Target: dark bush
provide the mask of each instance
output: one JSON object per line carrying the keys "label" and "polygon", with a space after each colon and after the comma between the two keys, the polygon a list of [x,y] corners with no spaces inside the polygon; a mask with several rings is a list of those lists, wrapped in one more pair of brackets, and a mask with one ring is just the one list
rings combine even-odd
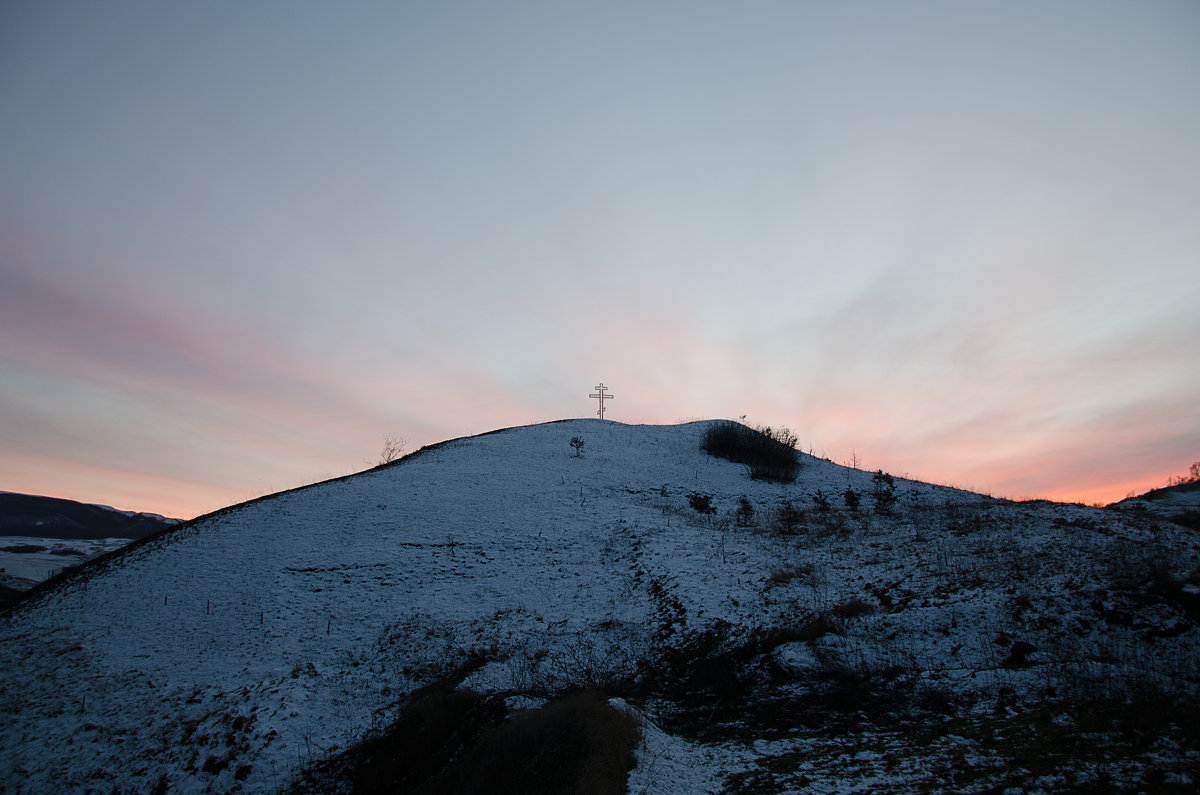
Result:
{"label": "dark bush", "polygon": [[707,495],[694,493],[689,496],[689,503],[694,510],[702,514],[710,514],[715,513],[715,509],[712,505],[712,499],[711,495]]}
{"label": "dark bush", "polygon": [[794,483],[799,467],[799,455],[795,447],[798,438],[787,428],[772,429],[769,425],[754,429],[732,421],[714,423],[707,429],[701,442],[701,448],[711,455],[748,466],[752,479],[783,483]]}
{"label": "dark bush", "polygon": [[427,795],[456,795],[524,793],[615,795],[626,791],[628,771],[636,765],[635,750],[640,740],[640,728],[634,715],[610,705],[602,695],[583,691],[549,703],[540,709],[508,711],[502,698],[482,695],[467,689],[450,689],[452,678],[417,691],[392,725],[344,752],[309,768],[291,787],[291,793],[351,792],[360,793],[394,792]]}
{"label": "dark bush", "polygon": [[361,744],[357,763],[351,770],[354,792],[414,791],[427,786],[444,768],[490,726],[501,720],[505,711],[502,703],[495,702],[471,690],[461,689],[446,692],[440,688],[433,688],[417,697],[406,709],[399,720],[385,734]]}
{"label": "dark bush", "polygon": [[626,792],[628,771],[636,765],[635,750],[640,739],[640,732],[635,718],[629,713],[611,706],[600,694],[585,692],[574,694],[535,710],[520,710],[482,736],[479,743],[443,776],[437,791],[460,793],[552,793],[591,795],[617,795]]}

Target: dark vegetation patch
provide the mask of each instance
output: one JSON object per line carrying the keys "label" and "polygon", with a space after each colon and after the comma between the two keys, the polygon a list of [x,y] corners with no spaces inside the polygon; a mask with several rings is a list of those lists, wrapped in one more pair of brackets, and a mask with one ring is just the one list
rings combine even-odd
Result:
{"label": "dark vegetation patch", "polygon": [[701,440],[701,448],[711,455],[748,466],[752,479],[783,483],[794,482],[800,466],[799,455],[796,449],[797,437],[788,428],[764,426],[753,428],[731,421],[724,421],[711,424]]}
{"label": "dark vegetation patch", "polygon": [[[695,629],[675,619],[656,654],[623,693],[644,708],[665,731],[700,744],[753,743],[760,740],[778,741],[782,750],[762,755],[750,769],[727,776],[724,791],[731,793],[779,793],[805,791],[836,780],[847,789],[1000,792],[1007,789],[1079,792],[1189,792],[1200,777],[1200,704],[1187,688],[1166,692],[1152,675],[1138,686],[1091,681],[1087,668],[1046,667],[1041,687],[961,692],[941,684],[926,671],[900,666],[848,664],[846,660],[818,655],[815,667],[792,667],[777,661],[775,650],[784,644],[808,643],[843,632],[846,622],[876,611],[876,605],[855,597],[793,624],[750,630],[720,621]],[[1025,670],[1040,670],[1044,664],[1028,657],[1032,646],[1014,642],[1009,654],[1021,654]],[[1144,590],[1147,579],[1162,584],[1143,571],[1136,577]]]}
{"label": "dark vegetation patch", "polygon": [[712,499],[711,495],[697,493],[693,493],[688,497],[690,506],[697,512],[703,514],[711,514],[715,513],[715,509],[712,504]]}
{"label": "dark vegetation patch", "polygon": [[5,605],[20,598],[24,595],[24,591],[0,585],[0,607]]}
{"label": "dark vegetation patch", "polygon": [[813,564],[807,562],[773,570],[767,579],[769,585],[785,585],[794,581],[798,581],[807,585],[814,585],[816,581],[815,569]]}
{"label": "dark vegetation patch", "polygon": [[462,677],[453,676],[415,692],[392,724],[347,751],[310,767],[292,787],[294,793],[419,793],[423,795],[490,793],[528,793],[602,795],[625,793],[628,773],[635,765],[640,732],[634,715],[611,705],[597,692],[577,692],[549,702],[538,709],[508,710],[503,694],[485,695],[456,686]]}
{"label": "dark vegetation patch", "polygon": [[726,621],[717,621],[705,628],[678,632],[671,643],[662,647],[654,658],[647,661],[627,691],[638,698],[662,699],[681,704],[695,704],[702,710],[711,708],[714,698],[736,704],[760,687],[778,679],[771,667],[768,656],[778,647],[787,643],[813,640],[830,632],[834,625],[823,615],[795,625],[745,631]]}
{"label": "dark vegetation patch", "polygon": [[17,545],[12,545],[0,548],[0,551],[15,554],[28,554],[45,552],[47,548],[43,546],[30,544],[21,544]]}
{"label": "dark vegetation patch", "polygon": [[[1162,712],[1147,700],[1109,699],[1069,703],[1049,701],[1020,705],[1001,700],[968,709],[949,701],[942,710],[935,694],[915,691],[909,699],[885,698],[882,710],[869,718],[871,708],[858,710],[859,719],[835,721],[795,734],[806,741],[791,749],[758,759],[755,768],[728,776],[726,793],[789,793],[811,786],[813,774],[834,770],[845,787],[868,782],[878,791],[967,791],[972,792],[1041,791],[1088,793],[1195,792],[1198,720],[1192,704],[1169,704]],[[831,704],[828,697],[815,700],[820,710]],[[878,698],[879,692],[865,691],[859,695]],[[918,786],[903,789],[900,784],[920,781]],[[1170,749],[1169,760],[1161,752]]]}
{"label": "dark vegetation patch", "polygon": [[637,721],[630,713],[612,706],[597,692],[581,692],[553,701],[538,709],[518,711],[486,732],[475,746],[445,772],[438,791],[450,793],[579,793],[583,795],[617,795],[626,791],[628,773],[636,764],[635,750],[640,739]]}
{"label": "dark vegetation patch", "polygon": [[1175,513],[1169,516],[1170,521],[1185,527],[1195,530],[1200,530],[1200,510],[1189,510]]}

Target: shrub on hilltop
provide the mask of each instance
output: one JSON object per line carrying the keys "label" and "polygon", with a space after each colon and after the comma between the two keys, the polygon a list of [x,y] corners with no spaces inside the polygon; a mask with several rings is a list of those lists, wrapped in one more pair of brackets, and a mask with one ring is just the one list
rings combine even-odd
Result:
{"label": "shrub on hilltop", "polygon": [[799,455],[796,449],[798,437],[786,427],[773,428],[767,425],[753,428],[732,421],[725,421],[712,424],[702,437],[701,448],[711,455],[749,466],[751,479],[782,483],[790,483],[794,481],[800,465]]}

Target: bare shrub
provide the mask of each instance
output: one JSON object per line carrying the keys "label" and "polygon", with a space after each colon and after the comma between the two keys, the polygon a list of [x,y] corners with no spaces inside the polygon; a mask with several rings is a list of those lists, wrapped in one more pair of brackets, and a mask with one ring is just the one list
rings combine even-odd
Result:
{"label": "bare shrub", "polygon": [[775,585],[785,585],[797,580],[806,585],[816,585],[815,567],[810,563],[803,563],[786,568],[775,569],[768,578],[768,583]]}
{"label": "bare shrub", "polygon": [[407,441],[399,436],[392,434],[388,434],[384,439],[383,445],[379,459],[377,464],[382,465],[390,463],[400,458],[407,445]]}

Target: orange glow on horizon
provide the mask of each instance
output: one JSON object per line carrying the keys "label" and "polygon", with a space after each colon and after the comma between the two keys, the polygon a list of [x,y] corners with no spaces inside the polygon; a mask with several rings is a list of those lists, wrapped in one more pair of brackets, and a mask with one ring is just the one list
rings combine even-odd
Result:
{"label": "orange glow on horizon", "polygon": [[109,506],[118,510],[151,513],[186,520],[250,498],[230,499],[231,491],[212,484],[203,484],[151,473],[135,472],[71,461],[24,456],[19,460],[0,457],[0,470],[3,474],[2,491],[65,499],[83,503]]}
{"label": "orange glow on horizon", "polygon": [[1092,487],[1085,486],[1054,488],[1033,496],[1020,498],[1024,499],[1044,499],[1057,502],[1078,503],[1089,505],[1109,505],[1133,496],[1137,496],[1152,490],[1165,487],[1170,475],[1157,478],[1140,478],[1106,486]]}

